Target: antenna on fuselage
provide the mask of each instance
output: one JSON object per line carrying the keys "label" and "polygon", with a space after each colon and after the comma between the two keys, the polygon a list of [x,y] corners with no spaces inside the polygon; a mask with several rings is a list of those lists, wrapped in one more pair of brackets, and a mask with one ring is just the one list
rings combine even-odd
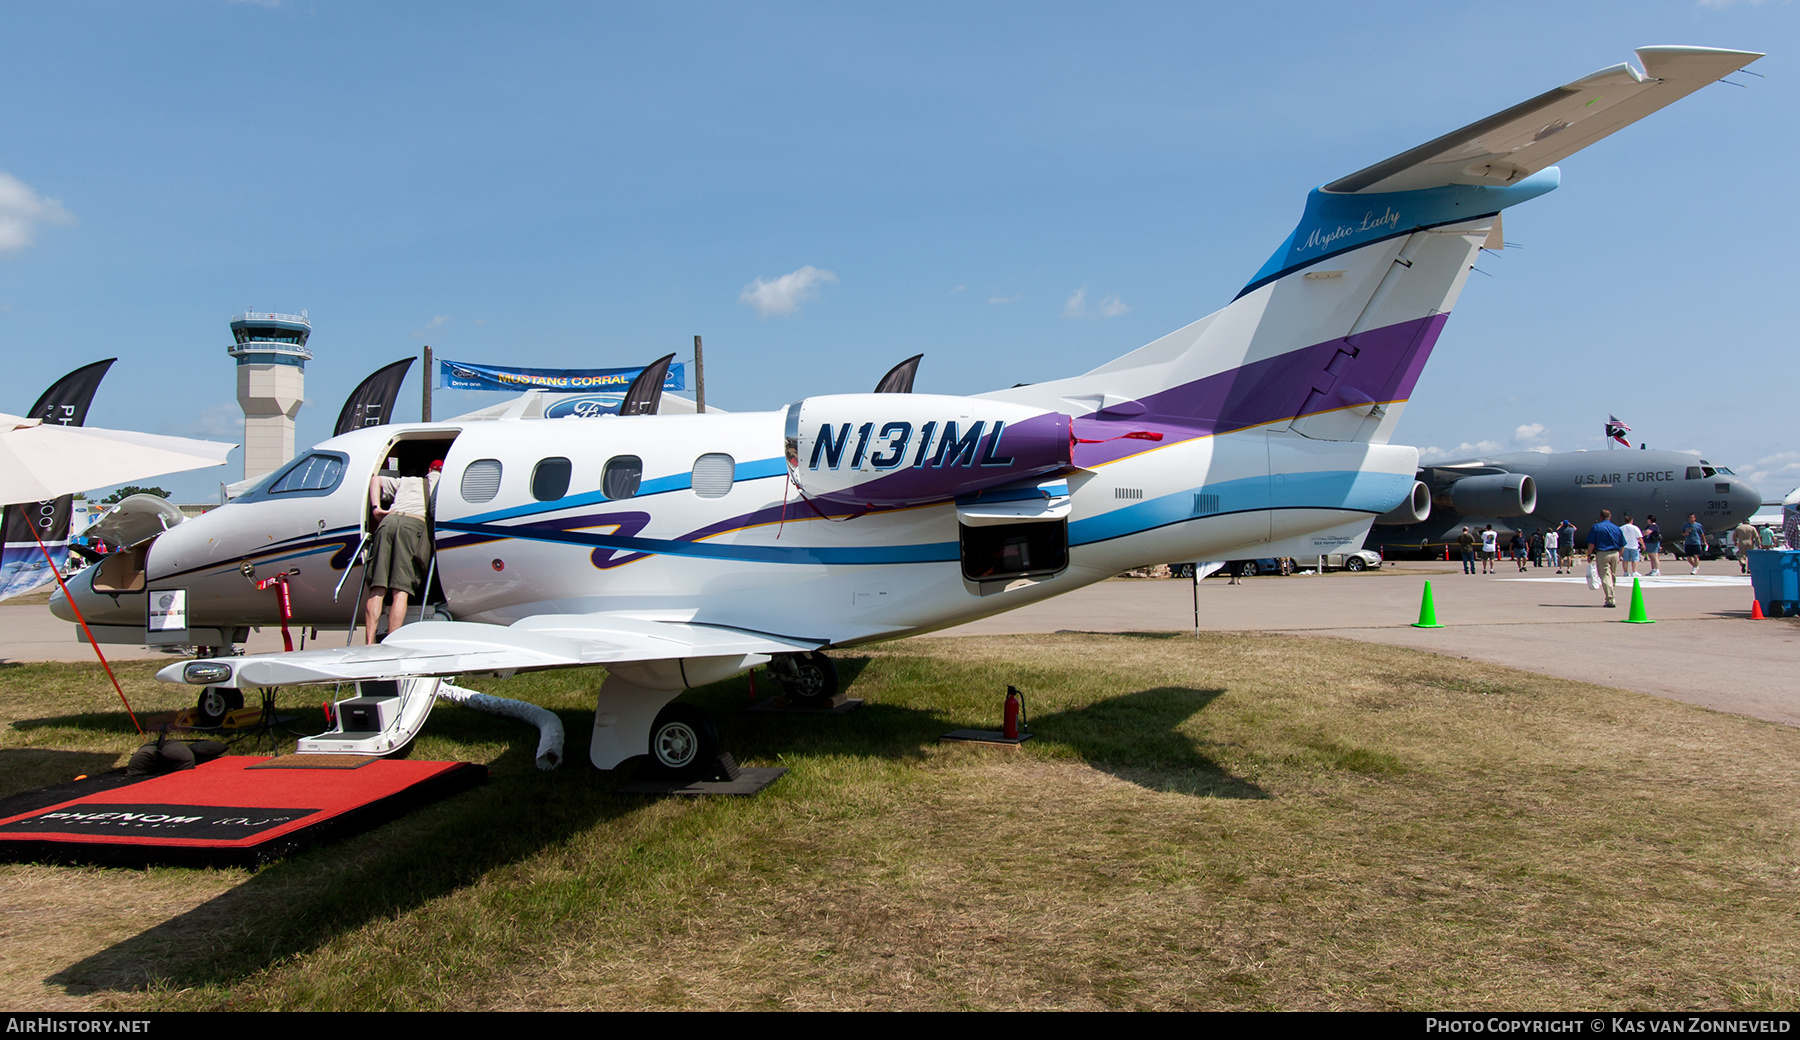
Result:
{"label": "antenna on fuselage", "polygon": [[894,366],[879,382],[873,392],[878,393],[913,393],[914,382],[922,354],[917,354]]}
{"label": "antenna on fuselage", "polygon": [[622,399],[618,414],[624,416],[657,414],[668,369],[675,355],[671,353],[646,366],[633,380]]}

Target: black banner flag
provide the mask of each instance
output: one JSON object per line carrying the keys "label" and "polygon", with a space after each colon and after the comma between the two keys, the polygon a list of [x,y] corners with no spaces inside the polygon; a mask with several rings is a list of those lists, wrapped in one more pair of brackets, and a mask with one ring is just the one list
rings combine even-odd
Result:
{"label": "black banner flag", "polygon": [[[0,526],[5,544],[0,554],[0,600],[30,590],[53,579],[43,567],[42,555],[33,536],[33,525],[60,568],[67,555],[72,495],[51,500],[6,506]],[[107,359],[75,370],[53,384],[24,416],[50,424],[83,426],[96,389],[115,359]]]}
{"label": "black banner flag", "polygon": [[333,437],[361,428],[390,423],[401,385],[414,359],[410,357],[381,368],[364,380],[347,399],[337,420]]}

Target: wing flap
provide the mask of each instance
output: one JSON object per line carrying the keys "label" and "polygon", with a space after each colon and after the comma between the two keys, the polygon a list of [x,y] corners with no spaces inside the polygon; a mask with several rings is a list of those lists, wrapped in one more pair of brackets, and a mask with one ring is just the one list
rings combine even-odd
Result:
{"label": "wing flap", "polygon": [[[797,652],[820,648],[824,642],[693,623],[651,621],[606,615],[541,615],[505,627],[464,622],[421,622],[403,627],[381,644],[218,659],[205,663],[230,665],[230,675],[215,685],[242,687],[284,686],[420,676],[443,676],[486,671],[537,669],[584,665]],[[188,661],[159,670],[159,680],[184,683]]]}

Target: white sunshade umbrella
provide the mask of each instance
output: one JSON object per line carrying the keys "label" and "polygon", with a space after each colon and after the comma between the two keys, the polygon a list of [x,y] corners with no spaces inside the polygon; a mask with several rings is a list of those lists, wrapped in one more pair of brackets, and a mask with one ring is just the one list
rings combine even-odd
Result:
{"label": "white sunshade umbrella", "polygon": [[0,413],[0,504],[39,502],[94,488],[141,480],[169,473],[222,465],[235,444],[100,428],[43,424],[38,420]]}

